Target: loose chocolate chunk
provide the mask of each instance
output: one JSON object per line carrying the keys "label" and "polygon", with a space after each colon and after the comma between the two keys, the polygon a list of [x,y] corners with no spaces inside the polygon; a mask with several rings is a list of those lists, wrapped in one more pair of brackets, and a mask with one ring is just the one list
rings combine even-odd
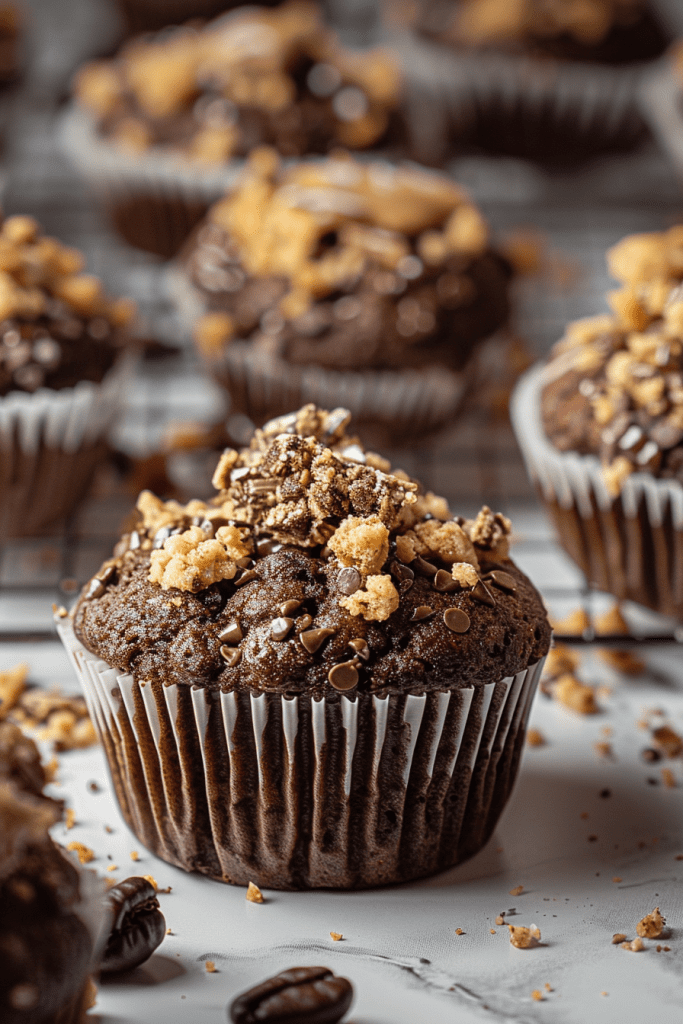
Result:
{"label": "loose chocolate chunk", "polygon": [[235,667],[241,659],[241,651],[237,648],[232,648],[225,645],[220,647],[220,653],[228,667]]}
{"label": "loose chocolate chunk", "polygon": [[340,691],[346,691],[352,689],[357,685],[359,677],[357,668],[353,661],[349,661],[338,664],[329,671],[328,676],[329,681],[334,688]]}
{"label": "loose chocolate chunk", "polygon": [[314,654],[328,637],[334,635],[335,630],[327,628],[319,628],[300,633],[299,638],[303,646],[310,654]]}
{"label": "loose chocolate chunk", "polygon": [[277,640],[283,640],[287,635],[294,624],[294,620],[288,617],[277,617],[271,623],[271,630],[273,637]]}
{"label": "loose chocolate chunk", "polygon": [[341,570],[337,578],[337,585],[339,590],[346,596],[351,596],[361,587],[362,579],[360,572],[356,569],[352,567],[348,567]]}
{"label": "loose chocolate chunk", "polygon": [[106,589],[102,581],[95,577],[91,581],[85,594],[85,599],[96,599],[100,597],[104,594]]}
{"label": "loose chocolate chunk", "polygon": [[133,876],[114,886],[106,893],[105,900],[111,912],[111,930],[100,966],[101,973],[110,973],[131,970],[147,960],[163,940],[166,930],[166,922],[160,910],[154,887],[145,878]]}
{"label": "loose chocolate chunk", "polygon": [[433,581],[433,585],[436,590],[442,592],[449,592],[454,591],[460,588],[460,585],[447,570],[439,569],[435,575]]}
{"label": "loose chocolate chunk", "polygon": [[239,624],[236,620],[234,620],[218,634],[218,639],[225,643],[235,645],[239,643],[243,638],[243,633]]}
{"label": "loose chocolate chunk", "polygon": [[503,571],[495,570],[485,576],[485,582],[491,582],[501,589],[511,593],[516,593],[516,581],[511,575]]}
{"label": "loose chocolate chunk", "polygon": [[457,633],[465,633],[470,627],[470,619],[466,612],[458,608],[449,608],[444,611],[444,622],[448,629]]}
{"label": "loose chocolate chunk", "polygon": [[491,607],[495,607],[495,599],[482,580],[479,580],[470,593],[473,598],[481,603]]}
{"label": "loose chocolate chunk", "polygon": [[349,641],[349,645],[360,658],[365,661],[369,660],[371,652],[367,643],[363,638],[354,638]]}
{"label": "loose chocolate chunk", "polygon": [[301,601],[292,599],[285,602],[278,607],[282,616],[289,616],[301,606]]}
{"label": "loose chocolate chunk", "polygon": [[423,605],[415,608],[410,619],[411,622],[421,621],[431,617],[434,613],[434,610],[429,606]]}
{"label": "loose chocolate chunk", "polygon": [[247,583],[248,583],[257,578],[257,573],[253,570],[247,570],[240,576],[241,577],[233,582],[236,587],[240,587]]}
{"label": "loose chocolate chunk", "polygon": [[420,556],[417,556],[410,565],[419,573],[425,576],[434,576],[437,572],[437,567]]}
{"label": "loose chocolate chunk", "polygon": [[230,1019],[233,1024],[336,1024],[346,1013],[352,1003],[353,991],[351,983],[345,978],[335,976],[329,969],[322,967],[293,967],[263,982],[237,997],[230,1006]]}

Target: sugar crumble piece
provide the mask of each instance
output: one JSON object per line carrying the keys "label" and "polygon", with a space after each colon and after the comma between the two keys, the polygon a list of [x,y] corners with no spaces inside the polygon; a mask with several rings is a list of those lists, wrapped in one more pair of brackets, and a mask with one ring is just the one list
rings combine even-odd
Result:
{"label": "sugar crumble piece", "polygon": [[642,674],[645,670],[646,666],[644,660],[630,651],[611,648],[599,648],[595,651],[598,655],[606,664],[622,674],[633,676]]}
{"label": "sugar crumble piece", "polygon": [[173,935],[173,933],[171,927],[167,927],[166,930],[165,934],[168,935]]}
{"label": "sugar crumble piece", "polygon": [[225,449],[221,455],[212,478],[212,485],[218,492],[228,488],[230,481],[230,474],[239,458],[238,452],[233,449]]}
{"label": "sugar crumble piece", "polygon": [[12,668],[0,672],[0,720],[6,718],[11,709],[13,709],[26,689],[29,667],[26,663],[21,663]]}
{"label": "sugar crumble piece", "polygon": [[488,506],[483,506],[474,520],[466,520],[462,526],[475,547],[487,552],[491,556],[490,560],[498,560],[509,556],[509,540],[512,530],[512,525],[509,519],[500,513],[493,513]]}
{"label": "sugar crumble piece", "polygon": [[116,870],[118,870],[118,865],[112,863],[112,864],[108,865],[106,869],[106,871],[110,873]]}
{"label": "sugar crumble piece", "polygon": [[635,952],[643,951],[646,948],[641,938],[637,938],[629,942],[622,942],[619,947],[627,950]]}
{"label": "sugar crumble piece", "polygon": [[263,904],[265,901],[262,893],[259,887],[250,881],[247,888],[245,897],[247,901],[254,903]]}
{"label": "sugar crumble piece", "polygon": [[607,612],[594,616],[594,628],[597,636],[616,635],[629,635],[630,629],[622,613],[620,603],[616,602]]}
{"label": "sugar crumble piece", "polygon": [[666,921],[661,914],[659,907],[656,907],[651,913],[647,915],[637,924],[636,931],[638,936],[652,939],[661,937]]}
{"label": "sugar crumble piece", "polygon": [[678,787],[675,776],[671,769],[666,767],[659,770],[660,772],[664,786],[669,789]]}
{"label": "sugar crumble piece", "polygon": [[608,992],[606,991],[601,991],[600,995],[603,997],[604,997],[608,996]]}
{"label": "sugar crumble piece", "polygon": [[584,608],[578,608],[573,610],[564,617],[559,619],[550,615],[550,621],[554,632],[559,635],[580,637],[587,633],[591,627],[590,619]]}
{"label": "sugar crumble piece", "polygon": [[65,811],[64,822],[66,830],[71,830],[76,823],[75,813],[74,809],[69,807]]}
{"label": "sugar crumble piece", "polygon": [[160,891],[159,890],[158,884],[156,880],[152,875],[148,875],[141,876],[150,883],[156,892]]}
{"label": "sugar crumble piece", "polygon": [[683,751],[683,738],[668,725],[662,725],[652,730],[652,740],[655,746],[666,756],[672,758],[679,756]]}
{"label": "sugar crumble piece", "polygon": [[113,834],[114,830],[111,826],[105,825],[104,827],[104,831],[108,834]]}
{"label": "sugar crumble piece", "polygon": [[75,852],[81,864],[86,864],[95,859],[95,854],[93,850],[81,843],[73,840],[72,842],[68,843],[66,849]]}
{"label": "sugar crumble piece", "polygon": [[331,931],[330,936],[334,942],[341,941],[343,938],[343,934],[338,932]]}
{"label": "sugar crumble piece", "polygon": [[544,1000],[545,998],[543,994],[539,989],[536,989],[531,992],[531,998],[535,1001],[539,1002]]}
{"label": "sugar crumble piece", "polygon": [[399,606],[399,595],[389,576],[385,575],[374,575],[368,577],[365,582],[365,588],[357,591],[353,595],[339,598],[339,604],[348,610],[351,615],[361,615],[367,621],[385,621]]}
{"label": "sugar crumble piece", "polygon": [[424,522],[417,522],[406,536],[412,540],[417,555],[437,557],[447,564],[464,563],[478,569],[479,561],[473,543],[465,529],[452,520],[444,522],[437,519],[431,519]]}
{"label": "sugar crumble piece", "polygon": [[619,883],[623,880],[621,876],[615,876],[612,878],[612,882],[615,883]]}
{"label": "sugar crumble piece", "polygon": [[136,850],[134,850],[130,852],[130,859],[135,862],[139,861],[140,859],[139,852]]}
{"label": "sugar crumble piece", "polygon": [[538,729],[530,728],[527,732],[526,740],[528,747],[539,747],[547,744],[544,736]]}
{"label": "sugar crumble piece", "polygon": [[539,945],[541,937],[541,932],[537,927],[531,926],[530,928],[508,924],[507,926],[510,932],[510,944],[517,948],[524,949],[532,948]]}
{"label": "sugar crumble piece", "polygon": [[585,715],[596,714],[600,710],[596,702],[593,688],[583,683],[573,674],[566,674],[559,677],[555,684],[553,693],[556,699],[565,706],[574,712]]}
{"label": "sugar crumble piece", "polygon": [[492,928],[492,929],[488,930],[491,932],[489,933],[493,935],[497,934],[496,930]]}
{"label": "sugar crumble piece", "polygon": [[218,529],[214,538],[208,540],[201,527],[193,526],[184,532],[170,536],[164,541],[163,546],[150,552],[150,569],[148,578],[150,582],[159,584],[162,590],[175,589],[193,592],[204,589],[216,581],[233,579],[237,571],[236,561],[250,553],[242,541],[241,531],[236,526],[225,526]]}
{"label": "sugar crumble piece", "polygon": [[523,893],[524,889],[524,885],[519,885],[508,892],[510,895],[517,896]]}
{"label": "sugar crumble piece", "polygon": [[579,654],[566,644],[555,644],[551,648],[547,655],[543,671],[544,677],[553,678],[566,674],[573,674],[579,665],[580,659]]}
{"label": "sugar crumble piece", "polygon": [[459,927],[455,929],[455,934],[459,936],[465,934],[462,928]]}
{"label": "sugar crumble piece", "polygon": [[505,924],[505,918],[504,914],[501,914],[496,916],[495,920],[495,924],[501,926]]}
{"label": "sugar crumble piece", "polygon": [[217,969],[215,964],[216,963],[208,959],[205,963],[205,971],[208,973],[217,973]]}
{"label": "sugar crumble piece", "polygon": [[327,544],[344,566],[354,566],[365,576],[377,575],[386,561],[389,553],[389,532],[377,515],[364,518],[351,516],[346,518],[328,540]]}

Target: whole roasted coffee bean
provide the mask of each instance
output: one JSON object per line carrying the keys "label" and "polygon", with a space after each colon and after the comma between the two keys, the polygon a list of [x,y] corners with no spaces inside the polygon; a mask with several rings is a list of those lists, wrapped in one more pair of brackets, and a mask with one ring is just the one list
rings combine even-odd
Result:
{"label": "whole roasted coffee bean", "polygon": [[296,967],[285,971],[265,981],[237,997],[230,1006],[229,1015],[232,1024],[336,1024],[345,1014],[351,1005],[353,990],[351,983],[345,978],[335,976],[329,969],[322,967]]}
{"label": "whole roasted coffee bean", "polygon": [[101,973],[111,973],[131,970],[146,961],[162,941],[166,932],[166,922],[161,912],[154,887],[145,878],[133,876],[111,888],[105,898],[111,912],[111,932],[105,948],[100,967]]}

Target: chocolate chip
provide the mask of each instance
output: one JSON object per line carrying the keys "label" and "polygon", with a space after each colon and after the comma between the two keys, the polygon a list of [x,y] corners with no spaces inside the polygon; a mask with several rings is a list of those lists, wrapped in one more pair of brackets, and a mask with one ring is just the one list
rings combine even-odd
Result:
{"label": "chocolate chip", "polygon": [[484,578],[486,582],[491,582],[501,589],[511,593],[516,593],[516,581],[511,575],[503,571],[496,570],[487,574]]}
{"label": "chocolate chip", "polygon": [[352,689],[357,685],[359,677],[356,665],[353,660],[338,664],[331,669],[328,674],[328,680],[334,688],[340,691],[347,691]]}
{"label": "chocolate chip", "polygon": [[239,567],[243,569],[250,569],[254,566],[254,562],[249,556],[245,556],[236,560],[235,564]]}
{"label": "chocolate chip", "polygon": [[415,608],[409,621],[414,622],[424,620],[433,616],[434,610],[429,606],[423,605]]}
{"label": "chocolate chip", "polygon": [[355,568],[349,567],[341,570],[338,575],[337,580],[337,587],[344,595],[349,596],[355,593],[361,587],[362,579],[360,572]]}
{"label": "chocolate chip", "polygon": [[228,667],[235,667],[241,659],[241,651],[237,648],[224,645],[220,647],[220,654]]}
{"label": "chocolate chip", "polygon": [[450,592],[460,589],[460,585],[447,570],[439,569],[435,575],[433,581],[433,585],[436,590],[440,592]]}
{"label": "chocolate chip", "polygon": [[417,556],[410,565],[420,574],[426,576],[434,576],[437,572],[437,566],[436,566],[422,558],[421,556]]}
{"label": "chocolate chip", "polygon": [[494,608],[496,603],[492,594],[481,580],[479,580],[471,592],[471,596],[480,603],[487,605]]}
{"label": "chocolate chip", "polygon": [[233,1024],[276,1024],[276,1022],[304,1024],[337,1024],[350,1007],[353,996],[353,987],[347,979],[335,976],[329,969],[322,967],[294,967],[269,979],[238,996],[230,1006],[230,1018]]}
{"label": "chocolate chip", "polygon": [[364,638],[355,638],[350,640],[348,645],[356,654],[360,658],[365,661],[368,661],[371,653],[368,645]]}
{"label": "chocolate chip", "polygon": [[239,624],[236,620],[232,620],[218,635],[218,639],[222,642],[234,645],[238,644],[243,638],[243,633]]}
{"label": "chocolate chip", "polygon": [[289,616],[301,606],[302,602],[298,600],[292,599],[285,602],[278,607],[282,616]]}
{"label": "chocolate chip", "polygon": [[236,587],[240,587],[248,583],[257,578],[257,573],[253,570],[246,570],[238,579],[233,581]]}
{"label": "chocolate chip", "polygon": [[281,550],[282,544],[271,538],[265,538],[258,541],[256,546],[259,557],[264,557],[270,554],[276,553]]}
{"label": "chocolate chip", "polygon": [[414,579],[414,573],[411,568],[399,562],[393,562],[390,567],[391,574],[395,577],[398,582],[398,588],[401,595],[407,593],[413,585]]}
{"label": "chocolate chip", "polygon": [[449,608],[444,611],[444,622],[448,629],[456,633],[465,633],[470,627],[470,619],[466,612],[458,608]]}
{"label": "chocolate chip", "polygon": [[302,615],[297,622],[297,628],[300,630],[307,630],[311,625],[313,621],[312,617],[308,614]]}
{"label": "chocolate chip", "polygon": [[96,599],[102,596],[105,592],[106,588],[102,582],[96,577],[91,580],[85,595],[84,594],[85,599]]}
{"label": "chocolate chip", "polygon": [[271,621],[271,630],[273,637],[277,640],[283,640],[287,635],[294,624],[293,618],[285,617],[278,617]]}
{"label": "chocolate chip", "polygon": [[154,887],[144,878],[135,875],[112,887],[104,898],[110,909],[112,918],[111,930],[100,966],[101,973],[111,973],[131,970],[147,960],[163,940],[166,930],[166,922],[160,910]]}
{"label": "chocolate chip", "polygon": [[334,635],[335,630],[327,628],[318,628],[300,633],[299,638],[303,646],[310,654],[314,654],[328,637]]}

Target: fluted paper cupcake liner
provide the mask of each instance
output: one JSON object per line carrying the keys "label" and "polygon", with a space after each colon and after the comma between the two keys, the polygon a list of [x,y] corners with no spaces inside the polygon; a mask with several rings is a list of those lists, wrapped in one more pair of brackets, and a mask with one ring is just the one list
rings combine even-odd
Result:
{"label": "fluted paper cupcake liner", "polygon": [[511,400],[511,419],[528,471],[554,523],[562,546],[596,587],[621,599],[629,599],[662,613],[683,620],[683,486],[675,480],[658,479],[644,472],[634,473],[625,480],[618,495],[613,498],[606,487],[597,456],[558,451],[545,436],[541,415],[541,394],[545,379],[545,366],[540,364],[531,369],[519,382]]}
{"label": "fluted paper cupcake liner", "polygon": [[57,620],[57,629],[80,680],[91,715],[103,743],[119,804],[127,824],[146,847],[171,864],[235,884],[254,883],[275,889],[361,888],[418,878],[452,866],[477,852],[490,836],[511,791],[519,764],[528,714],[543,663],[539,662],[514,676],[473,686],[417,695],[375,696],[363,693],[331,700],[260,693],[210,691],[197,687],[138,682],[112,668],[80,645],[69,618]]}
{"label": "fluted paper cupcake liner", "polygon": [[600,66],[582,62],[490,52],[455,51],[443,44],[432,43],[411,33],[402,33],[393,40],[403,63],[406,82],[407,126],[416,158],[438,163],[448,156],[448,140],[479,144],[548,162],[573,162],[610,149],[631,146],[641,138],[646,128],[637,101],[639,86],[650,65],[641,63],[618,66]]}
{"label": "fluted paper cupcake liner", "polygon": [[174,255],[213,202],[219,199],[236,180],[243,166],[243,161],[235,160],[219,165],[206,165],[154,148],[140,154],[131,154],[99,134],[95,120],[73,102],[62,119],[59,130],[60,142],[65,153],[106,208],[115,227],[129,244],[169,258]]}
{"label": "fluted paper cupcake liner", "polygon": [[0,538],[32,535],[65,518],[75,508],[87,489],[97,466],[106,452],[106,437],[116,418],[131,365],[129,358],[123,356],[100,383],[81,381],[71,388],[56,390],[42,388],[33,393],[11,392],[0,400]]}

